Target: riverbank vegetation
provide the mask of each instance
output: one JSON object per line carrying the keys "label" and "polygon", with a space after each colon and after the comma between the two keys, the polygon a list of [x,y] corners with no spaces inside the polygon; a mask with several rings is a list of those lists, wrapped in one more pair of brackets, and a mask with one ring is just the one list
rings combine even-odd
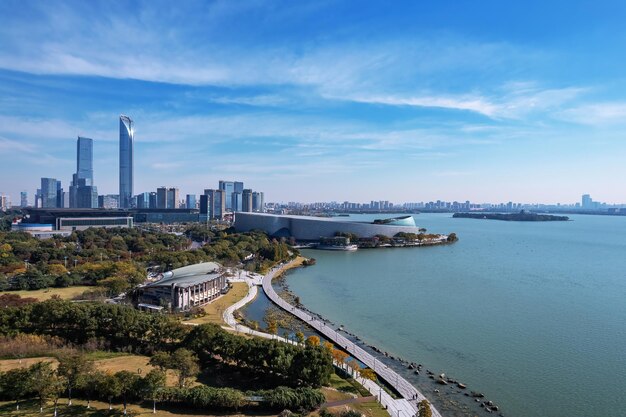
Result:
{"label": "riverbank vegetation", "polygon": [[568,221],[570,217],[534,213],[523,210],[518,213],[483,213],[485,212],[477,213],[454,213],[452,218],[490,219],[488,220],[516,221],[529,221],[533,222],[554,221]]}

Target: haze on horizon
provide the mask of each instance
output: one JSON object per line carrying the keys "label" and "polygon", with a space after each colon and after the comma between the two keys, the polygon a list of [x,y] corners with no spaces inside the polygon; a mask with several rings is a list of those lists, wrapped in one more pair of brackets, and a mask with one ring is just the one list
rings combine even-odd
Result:
{"label": "haze on horizon", "polygon": [[618,1],[498,1],[380,2],[197,1],[173,2],[63,1],[53,2],[4,0],[0,7],[0,190],[18,202],[20,190],[28,190],[30,201],[41,177],[56,177],[66,187],[75,169],[76,136],[94,138],[94,178],[100,194],[118,193],[118,115],[128,114],[135,120],[135,194],[163,185],[179,187],[182,195],[216,187],[219,179],[238,180],[266,193],[266,201],[365,201],[382,199],[397,202],[452,200],[566,203],[578,201],[584,192],[606,203],[626,203],[626,163],[626,78],[622,72],[626,61],[626,3]]}

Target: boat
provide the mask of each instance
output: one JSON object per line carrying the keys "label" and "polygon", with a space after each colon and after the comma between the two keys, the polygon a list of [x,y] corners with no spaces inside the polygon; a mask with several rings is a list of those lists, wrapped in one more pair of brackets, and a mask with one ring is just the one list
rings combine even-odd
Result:
{"label": "boat", "polygon": [[326,250],[343,251],[355,251],[358,249],[358,245],[354,244],[340,245],[326,245],[321,244],[316,247],[316,249]]}

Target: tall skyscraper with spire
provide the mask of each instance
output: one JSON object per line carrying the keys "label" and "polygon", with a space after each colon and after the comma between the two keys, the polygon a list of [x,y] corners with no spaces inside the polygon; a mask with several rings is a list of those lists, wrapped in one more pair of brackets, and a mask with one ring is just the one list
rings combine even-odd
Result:
{"label": "tall skyscraper with spire", "polygon": [[134,131],[134,123],[130,117],[121,114],[120,119],[119,166],[119,208],[130,208],[133,195],[133,153]]}

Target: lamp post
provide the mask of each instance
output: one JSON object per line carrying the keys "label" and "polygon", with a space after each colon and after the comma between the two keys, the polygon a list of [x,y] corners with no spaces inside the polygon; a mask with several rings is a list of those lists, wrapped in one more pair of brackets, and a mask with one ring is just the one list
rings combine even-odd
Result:
{"label": "lamp post", "polygon": [[67,268],[67,261],[68,257],[66,256],[64,256],[64,267]]}
{"label": "lamp post", "polygon": [[75,269],[78,261],[77,259],[76,259],[74,259],[73,263],[74,261],[74,267]]}

